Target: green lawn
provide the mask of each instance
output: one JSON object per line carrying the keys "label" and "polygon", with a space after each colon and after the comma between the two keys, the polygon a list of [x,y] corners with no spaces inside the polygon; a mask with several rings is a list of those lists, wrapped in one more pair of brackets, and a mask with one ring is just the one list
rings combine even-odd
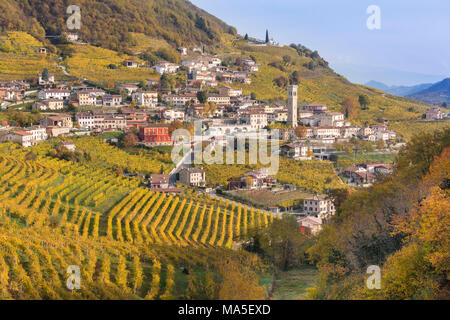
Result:
{"label": "green lawn", "polygon": [[274,298],[278,300],[292,300],[305,299],[307,294],[307,289],[314,286],[319,274],[318,270],[313,266],[302,266],[302,267],[284,272],[280,272],[278,278],[275,282]]}

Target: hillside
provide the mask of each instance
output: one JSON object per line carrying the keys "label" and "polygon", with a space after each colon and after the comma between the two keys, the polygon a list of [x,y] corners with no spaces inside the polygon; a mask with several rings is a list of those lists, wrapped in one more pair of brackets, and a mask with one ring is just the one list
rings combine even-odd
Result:
{"label": "hillside", "polygon": [[[179,62],[181,57],[174,49],[179,45],[205,45],[208,52],[218,54],[226,64],[233,64],[237,58],[254,58],[260,66],[260,71],[253,74],[251,85],[233,84],[238,87],[242,87],[247,94],[254,93],[258,99],[272,101],[285,99],[287,83],[299,83],[300,105],[316,102],[329,105],[331,110],[342,111],[341,101],[350,96],[357,102],[359,95],[366,95],[369,99],[368,109],[364,110],[358,107],[353,119],[356,124],[381,118],[392,120],[418,120],[428,108],[426,104],[404,98],[397,97],[376,89],[354,84],[334,72],[318,53],[299,44],[280,47],[250,45],[235,33],[235,29],[184,0],[164,1],[160,0],[146,1],[140,0],[124,1],[116,0],[100,1],[88,0],[76,2],[83,8],[80,37],[90,45],[75,44],[54,46],[44,39],[44,35],[58,35],[65,31],[65,10],[69,1],[56,0],[32,2],[17,0],[0,5],[12,12],[17,12],[16,16],[0,14],[0,30],[23,30],[29,32],[10,32],[0,40],[0,79],[35,79],[37,73],[46,67],[60,79],[64,78],[61,69],[57,68],[58,56],[63,56],[62,64],[72,77],[91,80],[105,87],[108,82],[140,81],[158,76],[149,69],[130,70],[122,66],[121,62],[133,55],[145,53],[153,59],[159,60],[163,59]],[[34,38],[35,45],[29,48],[46,45],[50,52],[47,56],[38,56],[34,50],[17,53],[18,43],[11,47],[3,44],[18,33],[21,38]]]}
{"label": "hillside", "polygon": [[0,31],[20,30],[28,32],[42,39],[46,36],[60,35],[67,31],[66,21],[68,17],[66,10],[69,5],[78,5],[82,10],[82,25],[79,35],[84,41],[100,45],[106,48],[123,51],[133,44],[132,32],[141,33],[157,38],[162,38],[176,45],[189,44],[205,44],[210,45],[219,43],[223,33],[235,34],[236,30],[218,19],[185,0],[107,0],[103,1],[93,0],[78,0],[74,1],[60,0],[37,0],[33,1],[15,0],[0,3]]}
{"label": "hillside", "polygon": [[438,103],[438,104],[443,103],[450,103],[450,78],[447,78],[437,83],[426,89],[416,93],[408,96],[408,98],[414,99],[426,102],[431,104]]}
{"label": "hillside", "polygon": [[[255,255],[230,249],[233,243],[254,229],[265,228],[276,219],[271,214],[234,203],[221,201],[188,190],[176,196],[150,191],[140,185],[140,180],[117,174],[110,167],[113,163],[106,164],[95,160],[95,153],[101,151],[116,156],[117,166],[132,166],[151,173],[155,164],[147,161],[137,162],[137,157],[115,150],[100,140],[96,144],[89,140],[77,139],[77,152],[86,152],[92,155],[92,161],[74,162],[58,159],[53,156],[55,141],[50,141],[32,148],[32,152],[9,143],[0,145],[0,235],[0,299],[192,299],[232,299],[229,293],[220,290],[220,283],[229,282],[228,275],[250,286],[249,295],[238,296],[243,299],[264,298],[265,289],[259,286],[255,271],[262,265]],[[82,271],[81,290],[71,291],[66,289],[67,269],[71,265],[79,266]],[[192,280],[201,287],[204,281],[212,281],[217,288],[217,296],[204,294],[192,289]]]}
{"label": "hillside", "polygon": [[[368,110],[362,110],[359,106],[353,121],[361,123],[367,121],[373,121],[380,118],[392,120],[419,119],[428,108],[427,104],[391,95],[379,90],[352,83],[342,76],[334,72],[322,58],[317,53],[298,45],[278,47],[248,45],[246,41],[236,41],[229,45],[224,44],[220,57],[226,61],[232,61],[239,57],[247,58],[252,56],[260,66],[260,71],[254,74],[251,85],[234,84],[235,87],[242,87],[245,93],[255,93],[258,99],[277,100],[284,100],[287,94],[286,85],[290,82],[296,83],[299,79],[299,101],[300,105],[314,102],[327,104],[333,110],[342,111],[341,101],[346,97],[352,97],[357,104],[359,95],[366,95],[369,99]],[[285,85],[279,86],[277,82],[281,77]]]}

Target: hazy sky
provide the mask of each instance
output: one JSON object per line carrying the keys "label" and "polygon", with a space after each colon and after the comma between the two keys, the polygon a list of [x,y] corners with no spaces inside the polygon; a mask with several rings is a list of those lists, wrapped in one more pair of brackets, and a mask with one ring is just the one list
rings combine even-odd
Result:
{"label": "hazy sky", "polygon": [[[425,82],[434,82],[450,75],[450,1],[446,0],[294,0],[191,0],[194,4],[218,17],[237,28],[239,33],[264,39],[266,29],[269,29],[270,36],[282,44],[299,43],[319,52],[335,70],[353,81],[363,83],[373,79],[388,84],[407,85]],[[370,5],[378,5],[381,11],[381,30],[369,30],[365,24],[370,15],[365,12]]]}

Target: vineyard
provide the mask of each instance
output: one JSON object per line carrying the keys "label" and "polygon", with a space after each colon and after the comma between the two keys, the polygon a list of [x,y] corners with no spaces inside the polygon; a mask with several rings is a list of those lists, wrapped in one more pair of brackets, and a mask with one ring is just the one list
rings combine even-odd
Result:
{"label": "vineyard", "polygon": [[[178,196],[155,192],[139,186],[139,180],[119,176],[102,169],[94,169],[82,164],[41,156],[34,160],[26,160],[26,151],[12,144],[2,144],[0,152],[0,266],[0,299],[66,299],[70,298],[95,299],[122,298],[171,299],[183,296],[185,281],[176,282],[181,277],[180,266],[201,270],[228,256],[237,256],[237,252],[229,249],[251,230],[268,226],[274,218],[271,214],[233,202],[182,194]],[[65,288],[66,270],[69,265],[80,266],[83,280],[82,290],[69,291]]]}

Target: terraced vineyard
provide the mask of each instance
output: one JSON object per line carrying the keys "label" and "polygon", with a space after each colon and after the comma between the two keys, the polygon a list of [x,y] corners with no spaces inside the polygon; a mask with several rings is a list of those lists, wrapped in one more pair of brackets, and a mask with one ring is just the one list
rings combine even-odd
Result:
{"label": "terraced vineyard", "polygon": [[[207,261],[211,263],[223,256],[236,254],[229,248],[244,235],[254,228],[265,228],[272,220],[274,216],[234,203],[225,203],[216,199],[202,201],[197,197],[175,196],[155,192],[139,186],[139,180],[114,175],[103,169],[93,169],[84,165],[46,157],[39,157],[34,160],[26,160],[26,152],[14,145],[2,146],[4,153],[0,153],[0,270],[0,298],[119,298],[130,297],[171,299],[176,286],[174,280],[176,272],[174,265],[196,265],[200,267]],[[70,292],[62,284],[67,277],[66,270],[69,265],[79,265],[85,280],[83,290]]]}

